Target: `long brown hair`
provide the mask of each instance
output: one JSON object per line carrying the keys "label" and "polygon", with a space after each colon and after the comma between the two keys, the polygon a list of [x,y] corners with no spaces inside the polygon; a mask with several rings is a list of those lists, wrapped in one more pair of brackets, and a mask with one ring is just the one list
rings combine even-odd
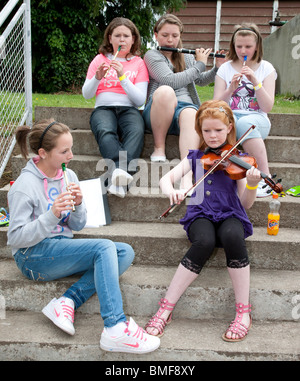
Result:
{"label": "long brown hair", "polygon": [[232,124],[232,128],[227,137],[227,143],[233,146],[236,142],[236,133],[235,122],[233,113],[231,109],[226,102],[217,100],[210,100],[203,103],[200,107],[196,114],[195,119],[195,129],[198,134],[200,138],[200,145],[199,149],[203,150],[208,147],[203,138],[202,128],[202,124],[204,119],[218,119],[226,125]]}
{"label": "long brown hair", "polygon": [[235,26],[235,30],[233,34],[230,42],[229,51],[227,56],[228,60],[236,61],[238,58],[235,49],[235,41],[237,36],[248,36],[250,35],[254,37],[256,42],[256,51],[252,59],[252,60],[257,62],[258,63],[262,60],[263,56],[263,48],[262,37],[260,33],[259,29],[256,24],[247,23],[243,23],[243,24]]}
{"label": "long brown hair", "polygon": [[130,20],[126,18],[121,17],[117,17],[112,20],[107,27],[105,31],[103,41],[99,49],[99,53],[102,54],[106,55],[109,53],[113,53],[113,47],[111,43],[109,41],[109,36],[111,36],[115,28],[119,27],[120,26],[125,26],[131,31],[132,35],[134,38],[134,42],[131,48],[130,53],[133,55],[139,56],[141,53],[140,54],[141,41],[140,34],[137,28],[134,23]]}
{"label": "long brown hair", "polygon": [[[54,119],[46,119],[35,123],[31,129],[29,126],[24,125],[17,128],[16,133],[16,140],[20,148],[22,156],[26,159],[28,158],[28,154],[27,137],[28,139],[28,143],[30,148],[33,153],[38,154],[39,148],[43,148],[45,151],[50,152],[56,145],[57,140],[60,135],[70,132],[69,127],[64,124],[54,121]],[[47,130],[42,139],[42,146],[41,143],[41,138],[46,129],[51,125],[52,124],[50,128]]]}
{"label": "long brown hair", "polygon": [[[174,15],[170,14],[165,14],[159,18],[154,27],[154,33],[158,33],[160,30],[166,23],[176,25],[179,27],[180,35],[181,36],[183,32],[183,24],[179,18]],[[185,65],[184,55],[181,53],[176,52],[172,52],[172,61],[174,65],[174,69],[175,73],[184,71],[186,66]],[[177,48],[182,48],[182,41],[180,37],[180,39]]]}

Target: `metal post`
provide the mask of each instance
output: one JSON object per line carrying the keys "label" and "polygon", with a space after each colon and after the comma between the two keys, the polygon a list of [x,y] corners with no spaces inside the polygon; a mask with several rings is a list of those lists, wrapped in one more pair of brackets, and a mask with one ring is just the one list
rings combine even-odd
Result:
{"label": "metal post", "polygon": [[30,0],[23,0],[26,5],[25,18],[25,43],[24,47],[25,51],[25,79],[26,83],[25,88],[25,105],[28,112],[26,119],[26,124],[32,128],[32,66],[31,61],[32,63],[31,42],[31,15]]}
{"label": "metal post", "polygon": [[[215,34],[215,39],[214,52],[218,51],[219,49],[220,34],[221,20],[221,15],[222,1],[220,0],[217,1],[216,10],[216,15]],[[214,61],[215,63],[215,58]]]}

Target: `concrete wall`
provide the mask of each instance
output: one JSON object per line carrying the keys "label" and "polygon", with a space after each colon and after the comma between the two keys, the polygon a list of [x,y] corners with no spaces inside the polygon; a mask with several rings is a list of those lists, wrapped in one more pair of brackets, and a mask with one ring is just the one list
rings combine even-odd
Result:
{"label": "concrete wall", "polygon": [[300,97],[300,14],[299,14],[293,18],[293,19],[263,40],[264,52],[264,59],[272,63],[276,70],[278,75],[278,78],[276,82],[276,93],[283,94],[290,93],[295,96]]}

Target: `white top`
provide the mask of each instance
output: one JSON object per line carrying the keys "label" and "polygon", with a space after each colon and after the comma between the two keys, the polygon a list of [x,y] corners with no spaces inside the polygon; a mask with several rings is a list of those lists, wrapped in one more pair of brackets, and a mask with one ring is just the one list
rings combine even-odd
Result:
{"label": "white top", "polygon": [[[256,92],[252,83],[248,80],[246,76],[243,76],[242,79],[241,86],[236,89],[232,94],[230,99],[229,104],[232,110],[241,113],[247,113],[255,111],[267,117],[267,113],[263,112],[259,107],[256,96]],[[234,74],[239,73],[231,64],[232,61],[228,61],[221,65],[216,75],[223,79],[226,82],[227,88],[230,86],[231,81]],[[254,73],[259,82],[263,82],[266,77],[272,73],[275,69],[272,64],[267,61],[262,60],[259,65],[257,69]],[[275,80],[277,77],[277,73],[276,73]]]}

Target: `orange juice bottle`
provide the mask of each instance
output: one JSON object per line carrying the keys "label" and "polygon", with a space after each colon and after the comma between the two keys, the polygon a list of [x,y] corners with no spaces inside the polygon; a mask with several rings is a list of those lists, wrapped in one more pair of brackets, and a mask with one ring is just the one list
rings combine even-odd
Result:
{"label": "orange juice bottle", "polygon": [[279,230],[279,226],[280,214],[279,215],[280,202],[278,199],[278,195],[277,193],[273,193],[271,202],[269,204],[270,210],[268,215],[268,219],[267,232],[270,235],[277,235]]}

